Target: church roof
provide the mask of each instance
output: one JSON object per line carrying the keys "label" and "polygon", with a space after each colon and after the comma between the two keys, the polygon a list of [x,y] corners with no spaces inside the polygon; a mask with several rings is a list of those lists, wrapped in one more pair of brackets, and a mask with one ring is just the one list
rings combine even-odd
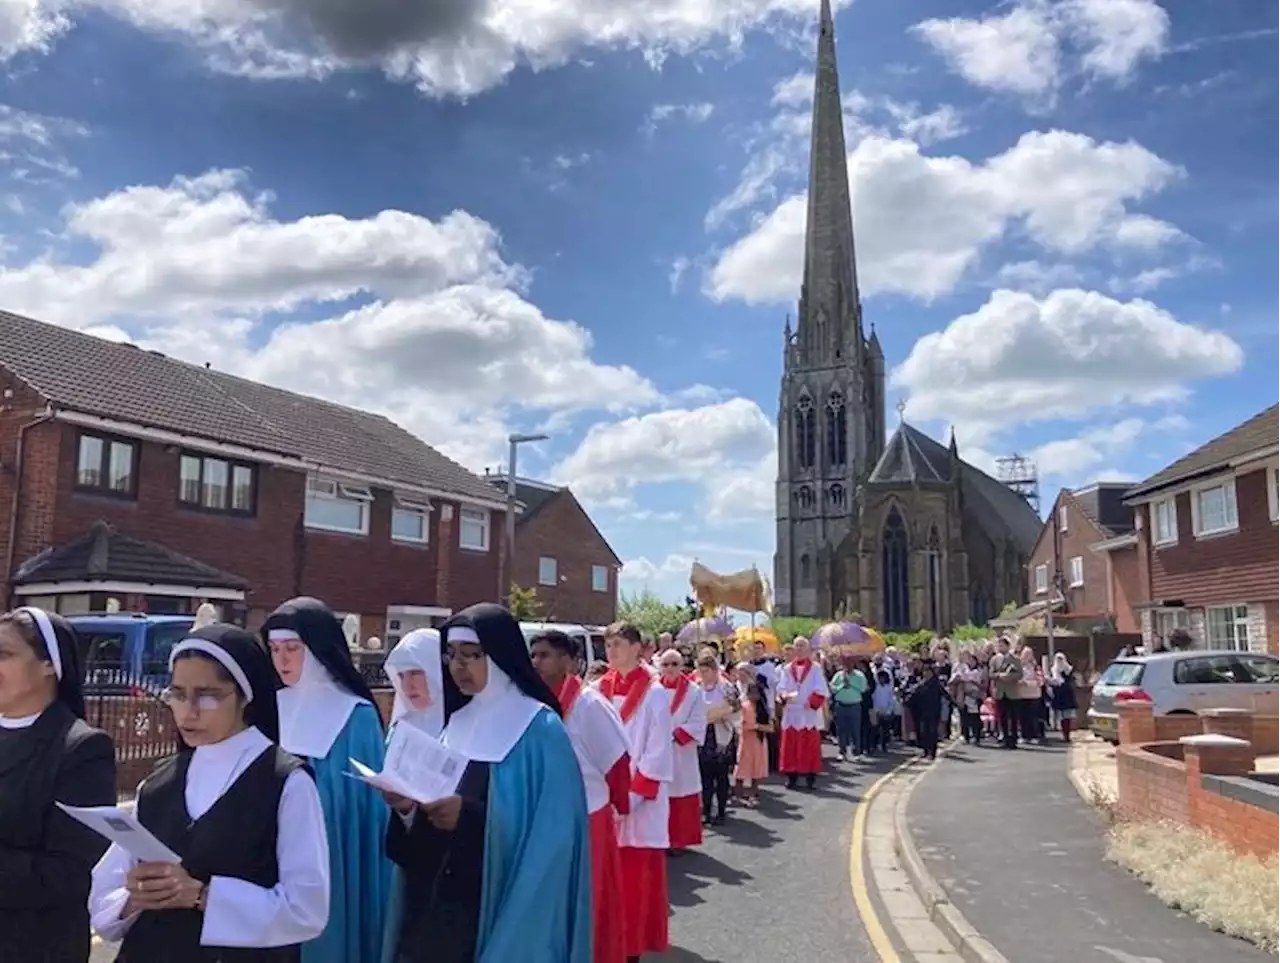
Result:
{"label": "church roof", "polygon": [[[968,505],[988,531],[1010,538],[1025,553],[1031,553],[1042,529],[1042,521],[1026,500],[1002,483],[963,460],[958,460],[961,487]],[[907,484],[951,482],[951,455],[946,447],[903,421],[886,445],[885,451],[869,477],[868,484],[889,486]]]}

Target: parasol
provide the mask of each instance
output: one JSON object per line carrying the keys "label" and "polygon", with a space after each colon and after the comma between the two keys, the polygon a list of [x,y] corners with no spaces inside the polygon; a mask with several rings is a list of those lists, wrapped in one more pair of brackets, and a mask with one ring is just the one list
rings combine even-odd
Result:
{"label": "parasol", "polygon": [[683,644],[703,641],[722,640],[734,637],[734,628],[728,621],[720,617],[703,617],[690,622],[681,628],[676,637],[677,642]]}
{"label": "parasol", "polygon": [[767,651],[778,655],[781,651],[781,643],[773,629],[765,626],[741,626],[735,632],[735,639],[740,644],[753,644],[758,642],[764,645]]}
{"label": "parasol", "polygon": [[840,647],[850,651],[853,655],[871,655],[884,650],[885,646],[883,638],[874,630],[853,622],[832,622],[822,626],[812,635],[811,642],[815,648]]}

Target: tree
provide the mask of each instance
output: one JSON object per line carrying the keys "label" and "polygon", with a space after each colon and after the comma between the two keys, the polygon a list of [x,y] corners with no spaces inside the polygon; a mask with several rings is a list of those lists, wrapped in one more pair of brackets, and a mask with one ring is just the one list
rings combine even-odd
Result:
{"label": "tree", "polygon": [[533,587],[525,589],[512,581],[509,592],[508,607],[514,617],[519,621],[538,621],[543,619],[543,606],[537,596],[537,589]]}
{"label": "tree", "polygon": [[618,618],[623,621],[632,623],[647,635],[656,636],[664,632],[676,632],[689,620],[690,612],[688,605],[664,603],[656,594],[648,590],[644,590],[634,595],[621,594],[618,606]]}

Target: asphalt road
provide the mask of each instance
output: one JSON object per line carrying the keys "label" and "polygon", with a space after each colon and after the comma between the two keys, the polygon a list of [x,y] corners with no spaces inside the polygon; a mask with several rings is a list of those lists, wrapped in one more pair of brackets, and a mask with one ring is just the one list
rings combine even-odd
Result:
{"label": "asphalt road", "polygon": [[1043,963],[1202,963],[1253,963],[1275,958],[1246,943],[1215,932],[1159,902],[1134,876],[1104,859],[1104,824],[1081,799],[1068,779],[1064,745],[1008,750],[960,747],[943,758],[916,786],[907,811],[913,838],[926,863],[963,915],[1010,960]]}
{"label": "asphalt road", "polygon": [[[828,771],[814,791],[788,791],[776,780],[763,787],[759,809],[733,809],[725,826],[709,831],[701,848],[669,859],[672,950],[658,957],[647,956],[644,963],[731,963],[809,959],[839,960],[843,963],[871,963],[875,960],[854,907],[849,877],[850,835],[855,806],[871,783],[904,757],[841,764],[833,761],[833,748],[827,745]],[[111,963],[116,947],[97,944],[91,963]]]}

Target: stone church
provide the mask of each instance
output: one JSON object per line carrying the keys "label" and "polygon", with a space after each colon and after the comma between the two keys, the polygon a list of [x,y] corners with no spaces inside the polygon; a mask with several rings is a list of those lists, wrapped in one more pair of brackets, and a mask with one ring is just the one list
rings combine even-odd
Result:
{"label": "stone church", "polygon": [[778,418],[777,545],[774,563],[775,608],[778,614],[829,617],[840,611],[860,613],[869,623],[890,631],[928,628],[943,631],[967,622],[986,623],[1009,601],[1022,602],[1026,583],[1023,570],[1042,526],[1037,514],[1019,494],[960,459],[953,436],[946,447],[900,419],[893,436],[886,441],[885,358],[873,326],[865,336],[859,291],[833,22],[829,0],[821,0],[803,275],[795,329],[787,322]]}

